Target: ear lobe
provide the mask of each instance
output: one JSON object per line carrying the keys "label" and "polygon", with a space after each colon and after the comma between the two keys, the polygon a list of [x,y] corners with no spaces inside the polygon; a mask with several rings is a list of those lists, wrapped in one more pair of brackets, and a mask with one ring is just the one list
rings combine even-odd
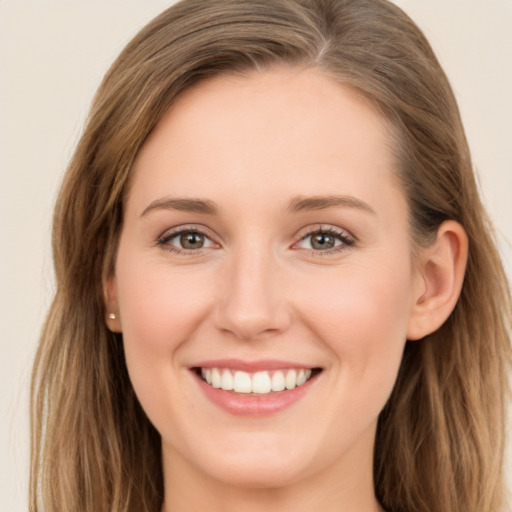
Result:
{"label": "ear lobe", "polygon": [[450,220],[442,223],[437,232],[436,240],[429,246],[421,250],[417,272],[420,274],[422,284],[416,292],[409,321],[407,336],[408,340],[418,340],[438,329],[446,320],[454,309],[461,292],[467,260],[468,250],[468,239],[463,227],[457,222]]}
{"label": "ear lobe", "polygon": [[113,276],[109,276],[109,277],[104,284],[104,292],[106,311],[106,316],[105,321],[109,330],[116,333],[121,333],[122,329],[116,292],[115,280]]}

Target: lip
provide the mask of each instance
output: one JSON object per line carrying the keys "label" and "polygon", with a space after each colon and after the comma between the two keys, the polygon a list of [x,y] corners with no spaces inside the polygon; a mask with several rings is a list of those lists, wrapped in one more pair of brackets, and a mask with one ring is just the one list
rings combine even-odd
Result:
{"label": "lip", "polygon": [[252,361],[246,361],[239,359],[230,358],[228,359],[222,359],[203,361],[193,365],[191,368],[226,368],[253,373],[260,371],[264,371],[292,369],[308,369],[319,368],[316,366],[306,365],[290,361],[264,359]]}
{"label": "lip", "polygon": [[260,395],[236,393],[218,388],[214,388],[205,382],[198,374],[198,368],[226,368],[249,372],[265,371],[294,368],[299,369],[313,369],[318,367],[300,364],[294,362],[271,360],[245,361],[237,359],[221,359],[201,362],[190,368],[192,374],[205,397],[215,405],[225,411],[236,416],[259,417],[275,414],[294,405],[309,393],[320,374],[313,375],[306,383],[291,390],[287,390]]}

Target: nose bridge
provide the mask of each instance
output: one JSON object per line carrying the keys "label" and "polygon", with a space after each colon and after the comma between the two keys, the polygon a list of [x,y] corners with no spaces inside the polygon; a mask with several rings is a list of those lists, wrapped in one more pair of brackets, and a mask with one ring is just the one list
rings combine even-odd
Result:
{"label": "nose bridge", "polygon": [[231,332],[241,339],[250,340],[267,333],[276,333],[286,328],[290,320],[287,302],[283,289],[280,285],[281,279],[278,263],[271,247],[254,244],[247,244],[235,249],[227,261],[224,276],[223,295],[219,303],[217,313],[217,324],[220,329]]}

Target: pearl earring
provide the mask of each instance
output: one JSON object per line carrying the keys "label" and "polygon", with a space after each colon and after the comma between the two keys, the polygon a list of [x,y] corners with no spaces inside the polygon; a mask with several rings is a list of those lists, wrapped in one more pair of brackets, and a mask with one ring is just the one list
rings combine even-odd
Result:
{"label": "pearl earring", "polygon": [[116,315],[114,313],[110,313],[109,315],[108,313],[108,318],[113,320],[116,319]]}

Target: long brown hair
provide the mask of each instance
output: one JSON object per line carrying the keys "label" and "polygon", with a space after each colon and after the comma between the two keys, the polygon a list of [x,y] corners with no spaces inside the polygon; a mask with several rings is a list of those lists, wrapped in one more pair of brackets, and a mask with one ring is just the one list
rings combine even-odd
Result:
{"label": "long brown hair", "polygon": [[506,377],[510,354],[511,297],[493,237],[493,231],[478,195],[469,152],[456,103],[447,79],[423,34],[400,9],[385,0],[189,0],[179,2],[157,17],[131,41],[107,73],[93,103],[87,125],[70,164],[54,212],[53,249],[57,288],[42,334],[34,368],[32,386],[32,428],[31,511],[157,512],[164,499],[160,439],[137,401],[126,370],[121,336],[107,331],[102,283],[111,272],[123,216],[123,203],[133,160],[153,128],[185,88],[215,75],[261,69],[278,64],[316,67],[359,92],[379,109],[392,125],[400,179],[409,202],[412,241],[415,246],[426,244],[443,220],[454,219],[464,227],[469,239],[469,259],[461,296],[452,315],[436,333],[407,344],[397,383],[379,421],[375,452],[374,480],[377,499],[391,512],[495,512],[502,507]]}

